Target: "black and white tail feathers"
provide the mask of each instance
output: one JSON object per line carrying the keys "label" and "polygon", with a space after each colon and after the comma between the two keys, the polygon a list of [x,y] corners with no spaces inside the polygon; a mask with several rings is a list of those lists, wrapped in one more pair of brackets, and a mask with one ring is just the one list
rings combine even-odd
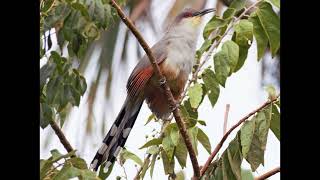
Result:
{"label": "black and white tail feathers", "polygon": [[124,103],[124,104],[114,123],[105,137],[101,146],[97,152],[93,160],[92,160],[90,168],[96,171],[101,164],[105,162],[106,164],[104,170],[105,173],[109,167],[115,162],[117,156],[123,147],[133,126],[141,108],[144,99],[139,98],[134,101],[130,100],[130,97],[128,96]]}

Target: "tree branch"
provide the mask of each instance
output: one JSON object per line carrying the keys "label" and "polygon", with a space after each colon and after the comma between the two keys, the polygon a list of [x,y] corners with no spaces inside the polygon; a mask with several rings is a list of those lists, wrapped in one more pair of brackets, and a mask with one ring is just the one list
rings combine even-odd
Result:
{"label": "tree branch", "polygon": [[279,172],[280,172],[280,167],[278,167],[276,168],[271,170],[262,175],[255,178],[253,179],[256,180],[263,180]]}
{"label": "tree branch", "polygon": [[189,135],[187,133],[186,126],[184,122],[181,118],[181,114],[179,108],[177,108],[177,104],[176,104],[170,89],[166,82],[165,78],[162,74],[158,65],[152,53],[150,48],[146,42],[138,31],[133,24],[130,19],[128,19],[119,6],[114,0],[110,0],[109,2],[111,6],[113,6],[117,11],[121,19],[133,33],[146,53],[152,65],[153,69],[155,73],[158,77],[159,78],[161,87],[165,90],[165,94],[168,99],[169,105],[171,107],[175,107],[173,111],[173,114],[177,123],[180,132],[183,138],[189,153],[190,158],[192,163],[194,174],[195,179],[199,179],[200,175],[200,170],[199,166],[194,149],[193,148]]}
{"label": "tree branch", "polygon": [[214,158],[218,152],[221,148],[223,144],[232,131],[236,128],[241,124],[247,120],[247,119],[253,115],[278,99],[279,95],[277,97],[271,100],[269,100],[262,105],[258,108],[255,110],[251,112],[247,115],[238,121],[238,123],[234,125],[227,131],[213,151],[207,160],[205,164],[202,168],[200,173],[201,175],[202,176],[208,168],[211,162]]}
{"label": "tree branch", "polygon": [[[58,137],[60,141],[64,147],[67,151],[68,153],[74,150],[66,138],[64,134],[57,124],[56,123],[55,121],[50,121],[50,124],[55,133]],[[71,156],[71,157],[75,157],[73,156],[75,155]]]}

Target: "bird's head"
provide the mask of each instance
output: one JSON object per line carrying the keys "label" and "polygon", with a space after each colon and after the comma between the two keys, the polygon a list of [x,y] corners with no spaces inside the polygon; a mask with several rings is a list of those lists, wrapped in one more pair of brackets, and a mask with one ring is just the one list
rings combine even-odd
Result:
{"label": "bird's head", "polygon": [[201,17],[206,14],[215,11],[215,9],[211,8],[198,11],[195,10],[190,8],[185,8],[180,14],[179,13],[175,19],[175,24],[178,25],[184,25],[192,27],[197,27],[200,25],[201,21]]}
{"label": "bird's head", "polygon": [[176,16],[170,27],[169,25],[168,33],[175,36],[179,35],[188,36],[193,36],[197,34],[200,28],[199,28],[201,24],[201,17],[206,14],[215,11],[215,9],[209,8],[211,9],[206,9],[198,11],[195,10],[190,8],[186,8],[180,13]]}

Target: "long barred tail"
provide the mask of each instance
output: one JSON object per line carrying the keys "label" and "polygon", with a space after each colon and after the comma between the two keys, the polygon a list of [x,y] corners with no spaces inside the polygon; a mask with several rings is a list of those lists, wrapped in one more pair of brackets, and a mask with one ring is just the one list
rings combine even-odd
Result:
{"label": "long barred tail", "polygon": [[96,171],[101,164],[105,162],[106,164],[104,170],[106,172],[110,166],[114,163],[120,151],[123,147],[133,126],[141,108],[144,99],[139,99],[134,102],[127,97],[127,98],[121,110],[111,128],[105,137],[101,146],[97,152],[93,160],[92,160],[90,168]]}

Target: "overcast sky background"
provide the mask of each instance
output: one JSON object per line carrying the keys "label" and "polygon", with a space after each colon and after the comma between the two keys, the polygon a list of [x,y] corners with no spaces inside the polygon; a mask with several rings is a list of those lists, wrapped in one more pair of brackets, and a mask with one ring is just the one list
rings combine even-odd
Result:
{"label": "overcast sky background", "polygon": [[[80,107],[74,107],[68,119],[63,127],[66,137],[77,152],[89,164],[94,156],[104,137],[101,134],[102,121],[107,121],[107,126],[104,132],[107,132],[118,113],[125,99],[126,95],[125,85],[131,71],[138,61],[135,52],[136,40],[131,36],[129,41],[132,45],[128,52],[128,57],[132,57],[125,63],[120,64],[120,53],[115,53],[113,61],[113,73],[114,71],[110,100],[106,101],[104,97],[104,87],[100,85],[93,110],[94,114],[93,133],[89,136],[85,134],[86,124],[88,90],[81,99]],[[267,94],[261,86],[261,62],[257,62],[257,54],[255,40],[249,50],[248,57],[243,67],[236,73],[227,79],[226,87],[220,89],[220,96],[213,110],[207,96],[204,100],[199,109],[199,119],[205,120],[208,126],[200,126],[208,136],[213,149],[222,137],[223,133],[223,121],[226,104],[230,104],[230,108],[228,122],[228,129],[241,118],[262,104],[267,100]],[[130,151],[135,152],[142,160],[146,150],[138,150],[146,141],[145,135],[150,135],[153,129],[160,129],[159,123],[152,122],[145,126],[146,119],[151,113],[145,103],[142,108],[125,146]],[[265,165],[259,167],[255,173],[256,176],[274,168],[280,166],[280,143],[270,130],[265,153]],[[57,149],[62,153],[66,152],[56,136],[52,135],[49,145],[45,149],[44,147],[46,136],[52,134],[52,129],[48,127],[43,130],[40,127],[40,159],[47,159],[50,155],[50,150]],[[90,60],[89,66],[84,74],[89,88],[94,77],[98,55],[102,49],[96,49]],[[149,28],[145,28],[144,25],[138,22],[137,26],[143,34],[149,45],[153,45],[161,36],[161,34],[155,36]],[[157,6],[154,13],[159,15],[168,11],[170,4],[170,0],[154,0],[152,6]],[[153,179],[167,179],[163,172],[162,159],[156,162]],[[124,166],[129,179],[132,179],[136,175],[137,169],[132,161],[127,161]],[[201,145],[200,143],[198,147],[199,153],[198,159],[200,166],[204,164],[209,155]],[[119,175],[124,175],[123,170],[117,162],[109,178],[112,179]],[[184,170],[186,177],[191,177],[193,173],[191,163],[188,156],[187,166]],[[239,128],[237,128],[227,139],[219,153],[221,155],[223,151],[234,137]],[[124,38],[123,36],[119,36],[115,51],[122,49],[121,44]],[[156,20],[156,24],[160,30],[163,19],[161,16],[154,16]],[[271,180],[280,180],[280,173],[268,178]],[[199,34],[198,47],[200,47],[203,41],[202,36]],[[203,19],[203,25],[211,18],[210,14]],[[248,170],[251,166],[244,161],[242,166]],[[120,29],[120,33],[124,31],[126,27],[121,22]],[[52,35],[53,49],[56,47],[56,40]],[[102,77],[100,82],[104,82],[107,78],[107,74]],[[148,170],[144,179],[151,179]],[[176,171],[182,170],[180,166],[177,162],[176,167]],[[273,59],[265,59],[272,64]],[[45,60],[41,60],[41,67],[45,62]],[[101,119],[104,112],[106,119]],[[207,65],[214,63],[211,59]],[[226,39],[231,38],[229,35]]]}

